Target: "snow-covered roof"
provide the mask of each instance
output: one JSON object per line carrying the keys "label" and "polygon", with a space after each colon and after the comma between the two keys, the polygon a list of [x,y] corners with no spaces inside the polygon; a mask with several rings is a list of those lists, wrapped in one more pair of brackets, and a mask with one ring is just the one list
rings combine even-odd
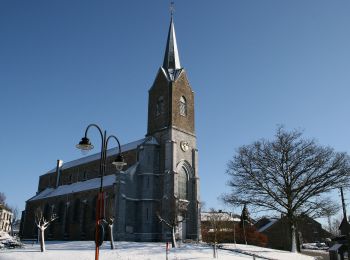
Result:
{"label": "snow-covered roof", "polygon": [[[68,162],[62,164],[61,170],[63,170],[80,165],[100,159],[100,153],[96,153],[89,156],[84,157]],[[136,149],[139,145],[144,144],[158,144],[158,143],[154,137],[147,137],[149,138],[145,138],[132,142],[122,145],[121,148],[122,152],[124,152]],[[106,150],[108,151],[107,152],[107,157],[115,155],[117,155],[119,151],[117,147]],[[56,168],[54,168],[49,171],[45,174],[56,172]]]}
{"label": "snow-covered roof", "polygon": [[[99,188],[101,183],[101,179],[100,177],[98,178],[91,179],[84,181],[78,182],[66,185],[62,185],[57,187],[58,188],[47,188],[35,196],[28,200],[31,201],[52,197],[64,195],[78,192],[90,190]],[[105,187],[112,186],[115,181],[115,174],[110,174],[112,175],[108,175],[104,176],[103,181],[103,187]],[[128,168],[124,173],[125,174],[134,174],[138,165],[138,163],[136,163]]]}
{"label": "snow-covered roof", "polygon": [[[56,188],[47,188],[29,200],[30,201],[31,201],[52,197],[68,194],[74,193],[87,190],[96,189],[100,187],[100,184],[101,178],[93,178],[95,179],[85,180],[87,181],[78,182],[67,185],[63,185],[59,186]],[[103,182],[103,186],[105,187],[113,185],[115,181],[115,175],[111,174],[113,175],[110,175],[104,176]]]}
{"label": "snow-covered roof", "polygon": [[201,215],[201,220],[204,221],[210,221],[210,218],[215,214],[217,220],[227,221],[240,222],[240,218],[236,215],[231,213],[225,212],[202,212]]}
{"label": "snow-covered roof", "polygon": [[269,228],[271,226],[279,220],[277,219],[268,219],[271,221],[269,222],[265,225],[258,229],[258,232],[262,232]]}

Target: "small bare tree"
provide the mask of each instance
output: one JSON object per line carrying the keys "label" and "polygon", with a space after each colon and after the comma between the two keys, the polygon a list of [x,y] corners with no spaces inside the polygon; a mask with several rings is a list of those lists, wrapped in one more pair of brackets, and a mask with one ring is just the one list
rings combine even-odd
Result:
{"label": "small bare tree", "polygon": [[[214,235],[213,252],[213,256],[214,258],[218,258],[217,250],[217,246],[218,238],[217,240],[218,233],[222,231],[227,230],[227,224],[229,220],[229,216],[227,213],[215,210],[214,208],[211,208],[208,214],[207,220],[209,221],[212,230]],[[209,232],[211,231],[210,229]]]}
{"label": "small bare tree", "polygon": [[338,204],[334,204],[327,207],[324,210],[324,214],[327,219],[328,225],[327,229],[331,234],[332,232],[332,226],[331,217],[337,214],[337,213],[340,209],[340,206]]}
{"label": "small bare tree", "polygon": [[161,223],[163,223],[170,228],[171,228],[172,238],[172,246],[173,248],[177,247],[176,239],[175,232],[176,234],[176,229],[179,225],[181,223],[186,219],[186,214],[189,201],[181,199],[174,198],[173,202],[174,202],[175,206],[173,207],[173,211],[169,213],[169,218],[168,218],[161,216],[159,212],[156,213],[158,218]]}
{"label": "small bare tree", "polygon": [[14,224],[15,226],[17,219],[18,221],[18,214],[19,216],[18,208],[16,207],[11,207],[12,216],[10,226],[11,224],[11,235],[14,236]]}
{"label": "small bare tree", "polygon": [[37,208],[36,212],[35,213],[35,222],[37,226],[40,231],[40,240],[41,252],[45,252],[45,240],[44,233],[49,224],[57,218],[55,214],[51,214],[50,218],[46,219],[45,218],[43,214],[43,212],[41,208]]}
{"label": "small bare tree", "polygon": [[104,220],[105,222],[108,226],[110,241],[110,245],[112,250],[114,250],[115,249],[113,233],[114,220],[115,218],[113,216],[109,216],[111,217],[108,217]]}
{"label": "small bare tree", "polygon": [[341,235],[340,229],[339,228],[343,219],[342,216],[335,216],[337,217],[333,217],[333,219],[331,221],[331,228],[330,232],[333,236],[337,236]]}
{"label": "small bare tree", "polygon": [[[104,220],[105,224],[108,225],[108,229],[110,241],[111,250],[113,250],[115,249],[113,232],[113,228],[115,219],[114,214],[113,200],[109,199],[107,200],[106,201],[106,216]],[[108,197],[107,195],[106,199]]]}

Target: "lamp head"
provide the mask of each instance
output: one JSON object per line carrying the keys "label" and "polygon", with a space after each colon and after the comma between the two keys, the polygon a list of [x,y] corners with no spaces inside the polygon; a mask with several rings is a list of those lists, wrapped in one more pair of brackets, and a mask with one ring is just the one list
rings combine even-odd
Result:
{"label": "lamp head", "polygon": [[127,164],[124,160],[123,156],[120,154],[119,153],[115,160],[112,164],[115,166],[118,171],[121,171],[126,164]]}
{"label": "lamp head", "polygon": [[83,151],[88,151],[94,148],[94,147],[91,143],[89,139],[90,138],[84,137],[83,137],[79,143],[79,144],[76,145],[76,149],[77,148]]}

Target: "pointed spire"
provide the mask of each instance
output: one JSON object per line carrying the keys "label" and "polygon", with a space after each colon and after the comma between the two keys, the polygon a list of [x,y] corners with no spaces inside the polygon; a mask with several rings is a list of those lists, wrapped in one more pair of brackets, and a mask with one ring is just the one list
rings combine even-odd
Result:
{"label": "pointed spire", "polygon": [[170,23],[168,36],[163,65],[163,68],[167,70],[172,69],[172,70],[176,70],[181,69],[180,61],[179,56],[177,45],[176,37],[173,19],[173,10],[171,13],[171,19]]}

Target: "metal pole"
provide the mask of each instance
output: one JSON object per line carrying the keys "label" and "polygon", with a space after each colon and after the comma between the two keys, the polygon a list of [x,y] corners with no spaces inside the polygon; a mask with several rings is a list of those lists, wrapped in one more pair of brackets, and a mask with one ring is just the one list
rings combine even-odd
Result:
{"label": "metal pole", "polygon": [[245,226],[244,222],[245,222],[244,218],[242,218],[243,230],[244,235],[245,243],[247,246],[247,241],[246,237]]}
{"label": "metal pole", "polygon": [[100,237],[99,231],[100,232],[99,228],[105,216],[105,207],[103,187],[103,180],[106,169],[107,157],[107,147],[109,139],[113,138],[117,141],[119,150],[119,154],[121,154],[121,149],[119,140],[113,135],[107,137],[107,133],[106,130],[102,131],[100,127],[96,124],[89,124],[85,131],[85,138],[87,138],[87,134],[90,127],[94,127],[98,129],[101,137],[101,141],[100,164],[100,174],[101,178],[100,181],[100,188],[98,194],[96,205],[96,221],[95,244],[95,260],[99,260],[99,244],[104,242],[103,241],[99,241]]}
{"label": "metal pole", "polygon": [[343,191],[343,189],[344,188],[340,187],[341,197],[342,203],[343,215],[344,219],[348,220],[347,219],[346,208],[345,203]]}
{"label": "metal pole", "polygon": [[343,213],[345,228],[346,235],[347,241],[348,260],[350,256],[350,242],[349,225],[346,212],[346,207],[344,198],[343,189],[344,188],[340,187],[341,197],[342,203]]}
{"label": "metal pole", "polygon": [[101,174],[100,189],[98,195],[96,207],[96,219],[95,246],[95,260],[99,260],[99,249],[98,240],[100,236],[99,231],[99,227],[101,220],[102,216],[103,196],[103,185],[104,165],[104,156],[105,150],[106,136],[106,132],[105,130],[103,135],[102,132],[100,128],[97,125],[93,125],[97,127],[100,132],[101,136],[101,143],[100,164],[100,176]]}

